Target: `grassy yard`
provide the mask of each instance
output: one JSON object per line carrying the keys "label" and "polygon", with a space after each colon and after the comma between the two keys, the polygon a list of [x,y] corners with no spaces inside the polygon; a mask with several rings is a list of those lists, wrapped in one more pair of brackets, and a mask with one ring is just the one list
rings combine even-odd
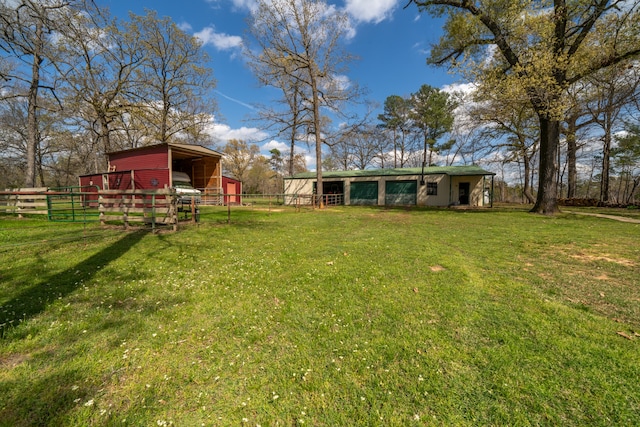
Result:
{"label": "grassy yard", "polygon": [[482,211],[416,210],[343,207],[317,211],[235,210],[231,225],[226,225],[226,209],[203,208],[201,225],[188,225],[176,233],[125,232],[120,229],[0,217],[0,426],[169,426],[294,426],[602,425],[640,426],[640,225],[566,213],[551,218],[505,208]]}

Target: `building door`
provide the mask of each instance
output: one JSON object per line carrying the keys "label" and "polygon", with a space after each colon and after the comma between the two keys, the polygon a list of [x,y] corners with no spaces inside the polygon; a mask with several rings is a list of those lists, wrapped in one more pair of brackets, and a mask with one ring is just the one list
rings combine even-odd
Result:
{"label": "building door", "polygon": [[417,181],[413,180],[411,181],[386,181],[385,186],[385,205],[416,205],[417,201]]}
{"label": "building door", "polygon": [[227,185],[226,191],[227,197],[227,203],[237,203],[237,196],[236,196],[238,193],[236,188],[236,184],[228,182]]}
{"label": "building door", "polygon": [[378,205],[378,182],[376,181],[373,182],[369,181],[367,182],[351,182],[350,189],[350,205]]}
{"label": "building door", "polygon": [[466,182],[468,183],[459,183],[459,204],[462,205],[469,205],[470,199],[470,183]]}

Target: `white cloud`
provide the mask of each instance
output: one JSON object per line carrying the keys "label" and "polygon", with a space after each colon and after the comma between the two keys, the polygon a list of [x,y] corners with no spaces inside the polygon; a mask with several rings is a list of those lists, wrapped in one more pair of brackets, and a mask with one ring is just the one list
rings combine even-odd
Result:
{"label": "white cloud", "polygon": [[[257,1],[255,0],[232,0],[231,2],[236,9],[247,10],[252,11],[256,9],[257,7]],[[212,3],[216,3],[220,1],[221,0],[207,0]]]}
{"label": "white cloud", "polygon": [[[240,9],[247,9],[252,10],[257,6],[256,0],[231,0],[231,2],[235,8]],[[214,8],[219,8],[221,7],[220,3],[228,1],[229,0],[204,0],[208,3]]]}
{"label": "white cloud", "polygon": [[477,83],[455,83],[443,86],[442,89],[443,92],[452,93],[457,93],[470,94],[476,91],[477,87]]}
{"label": "white cloud", "polygon": [[357,21],[370,23],[371,22],[376,24],[390,17],[395,7],[398,3],[398,0],[346,0],[345,10]]}
{"label": "white cloud", "polygon": [[178,28],[183,31],[185,32],[189,32],[192,30],[192,26],[187,22],[182,22],[178,24]]}
{"label": "white cloud", "polygon": [[226,142],[232,139],[241,140],[249,142],[254,142],[263,140],[268,136],[265,132],[257,128],[242,127],[234,129],[225,124],[220,123],[216,123],[211,126],[209,132],[216,141]]}
{"label": "white cloud", "polygon": [[193,35],[205,45],[211,45],[220,50],[228,50],[238,48],[240,48],[242,44],[242,38],[239,36],[234,36],[223,33],[216,33],[214,27],[206,27]]}
{"label": "white cloud", "polygon": [[340,75],[336,74],[331,76],[328,78],[323,80],[321,83],[322,88],[326,91],[337,90],[345,91],[349,89],[352,85],[352,83],[348,76],[344,75]]}
{"label": "white cloud", "polygon": [[264,152],[268,152],[273,149],[277,149],[281,152],[283,152],[287,151],[289,147],[288,144],[275,140],[271,140],[261,146],[261,151]]}
{"label": "white cloud", "polygon": [[[304,155],[306,165],[308,170],[315,171],[316,166],[316,162],[315,153],[311,153],[311,148],[307,147],[303,145],[296,145],[294,148],[295,153]],[[262,154],[268,157],[270,155],[269,151],[273,149],[278,149],[282,153],[288,153],[290,147],[288,143],[281,142],[274,139],[264,144],[260,148]]]}

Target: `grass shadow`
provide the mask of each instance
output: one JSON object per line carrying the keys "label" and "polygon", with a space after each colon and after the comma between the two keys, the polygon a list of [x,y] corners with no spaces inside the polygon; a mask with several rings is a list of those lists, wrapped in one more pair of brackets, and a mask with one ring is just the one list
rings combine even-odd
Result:
{"label": "grass shadow", "polygon": [[0,313],[4,313],[5,318],[0,326],[0,339],[4,338],[6,331],[15,326],[42,313],[54,301],[70,294],[100,271],[98,267],[106,265],[117,259],[127,252],[146,235],[147,231],[137,231],[132,233],[128,233],[114,243],[76,265],[50,277],[48,277],[29,287],[0,307]]}
{"label": "grass shadow", "polygon": [[[6,382],[0,383],[0,395],[7,396],[12,389],[16,396],[11,398],[0,406],[0,426],[24,427],[31,426],[62,425],[66,415],[70,409],[76,406],[78,401],[85,402],[95,391],[94,387],[89,388],[85,387],[74,390],[73,384],[83,384],[85,379],[82,373],[75,370],[62,370],[62,371],[50,374],[30,382],[28,388],[19,382]],[[32,404],[35,395],[37,398],[37,404]]]}

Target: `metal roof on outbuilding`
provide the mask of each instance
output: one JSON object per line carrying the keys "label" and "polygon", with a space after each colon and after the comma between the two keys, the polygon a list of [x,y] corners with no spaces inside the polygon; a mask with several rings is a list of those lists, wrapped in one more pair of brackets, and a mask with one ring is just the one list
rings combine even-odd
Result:
{"label": "metal roof on outbuilding", "polygon": [[[388,176],[421,175],[423,172],[422,168],[392,168],[390,169],[372,169],[358,170],[336,171],[323,171],[322,176],[329,179],[334,178],[365,177]],[[455,166],[429,167],[424,169],[424,175],[438,175],[463,176],[496,175],[495,173],[487,171],[477,166]],[[316,178],[316,172],[303,172],[284,179],[312,179]]]}

